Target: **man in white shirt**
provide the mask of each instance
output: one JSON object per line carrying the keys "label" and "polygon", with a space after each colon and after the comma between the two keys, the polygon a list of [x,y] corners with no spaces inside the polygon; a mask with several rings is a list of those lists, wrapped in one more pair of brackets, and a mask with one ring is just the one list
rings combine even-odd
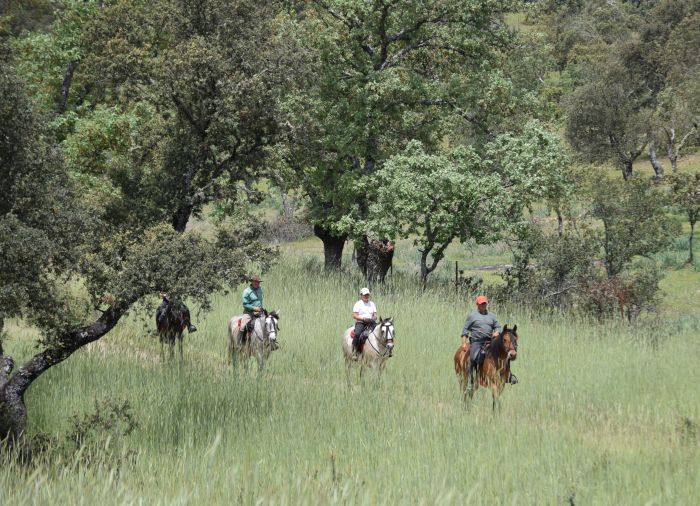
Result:
{"label": "man in white shirt", "polygon": [[376,323],[377,313],[376,307],[374,302],[369,300],[371,294],[369,288],[363,287],[360,291],[360,299],[353,305],[352,316],[355,321],[355,325],[353,341],[353,349],[356,353],[360,351],[362,343],[366,340],[369,333],[373,330]]}

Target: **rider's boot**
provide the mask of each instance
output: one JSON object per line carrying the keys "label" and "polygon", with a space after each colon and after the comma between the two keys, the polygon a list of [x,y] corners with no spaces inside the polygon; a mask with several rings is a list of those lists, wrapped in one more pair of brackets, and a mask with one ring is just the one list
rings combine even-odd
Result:
{"label": "rider's boot", "polygon": [[352,358],[353,362],[358,360],[359,352],[360,339],[358,336],[354,336],[352,340]]}
{"label": "rider's boot", "polygon": [[519,382],[516,376],[511,372],[509,374],[509,378],[508,382],[512,385],[514,385],[518,383]]}
{"label": "rider's boot", "polygon": [[197,327],[194,325],[190,323],[188,325],[188,332],[191,333],[195,332],[197,331]]}

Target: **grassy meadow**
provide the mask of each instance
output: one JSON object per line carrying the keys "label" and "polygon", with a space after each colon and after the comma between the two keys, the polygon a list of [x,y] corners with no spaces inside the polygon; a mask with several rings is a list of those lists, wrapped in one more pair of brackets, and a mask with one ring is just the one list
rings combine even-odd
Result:
{"label": "grassy meadow", "polygon": [[[361,385],[354,370],[348,387],[339,345],[341,332],[350,324],[350,310],[361,282],[353,273],[323,276],[316,245],[309,241],[294,249],[285,248],[281,261],[264,279],[266,307],[281,309],[281,349],[274,353],[263,376],[258,374],[253,360],[249,372],[233,372],[225,363],[227,319],[239,311],[238,289],[215,300],[212,312],[194,319],[200,331],[185,338],[185,362],[161,361],[157,340],[148,336],[143,322],[134,316],[106,337],[44,374],[29,390],[30,431],[61,438],[70,430],[71,418],[95,412],[95,404],[108,399],[129,401],[138,426],[130,435],[98,438],[98,445],[75,454],[58,453],[30,467],[4,461],[0,481],[0,504],[445,504],[689,504],[700,500],[700,384],[698,324],[677,325],[677,315],[655,331],[612,323],[600,325],[492,303],[502,323],[518,324],[521,337],[518,359],[513,368],[522,382],[503,391],[501,415],[492,415],[490,393],[480,390],[468,413],[461,406],[451,362],[470,303],[446,288],[434,287],[421,294],[413,278],[398,273],[372,294],[382,316],[394,315],[397,334],[396,349],[377,388],[371,376]],[[19,361],[33,353],[32,330],[10,325],[6,349]]]}

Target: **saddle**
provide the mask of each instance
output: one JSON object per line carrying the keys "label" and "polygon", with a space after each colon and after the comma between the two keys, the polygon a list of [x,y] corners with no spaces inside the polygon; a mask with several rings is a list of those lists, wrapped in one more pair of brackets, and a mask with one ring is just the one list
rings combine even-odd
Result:
{"label": "saddle", "polygon": [[364,346],[367,341],[369,333],[368,329],[363,330],[363,331],[358,338],[355,331],[353,328],[350,333],[350,336],[353,342],[353,346],[358,353],[362,353]]}
{"label": "saddle", "polygon": [[246,325],[242,325],[243,318],[238,318],[236,321],[236,327],[238,330],[239,339],[241,344],[243,344],[247,342],[248,338],[247,323]]}

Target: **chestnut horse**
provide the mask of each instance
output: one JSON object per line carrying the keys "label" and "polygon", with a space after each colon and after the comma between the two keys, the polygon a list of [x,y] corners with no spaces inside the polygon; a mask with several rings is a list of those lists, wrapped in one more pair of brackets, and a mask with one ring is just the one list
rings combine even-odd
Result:
{"label": "chestnut horse", "polygon": [[470,385],[467,369],[469,357],[469,349],[465,350],[460,346],[454,356],[454,366],[462,395],[465,403],[472,398],[475,391],[480,386],[491,388],[493,400],[493,411],[500,410],[499,396],[510,377],[510,362],[516,360],[518,343],[517,326],[516,324],[511,331],[506,324],[500,335],[492,339],[485,347],[485,357],[482,365],[477,365],[474,385]]}

